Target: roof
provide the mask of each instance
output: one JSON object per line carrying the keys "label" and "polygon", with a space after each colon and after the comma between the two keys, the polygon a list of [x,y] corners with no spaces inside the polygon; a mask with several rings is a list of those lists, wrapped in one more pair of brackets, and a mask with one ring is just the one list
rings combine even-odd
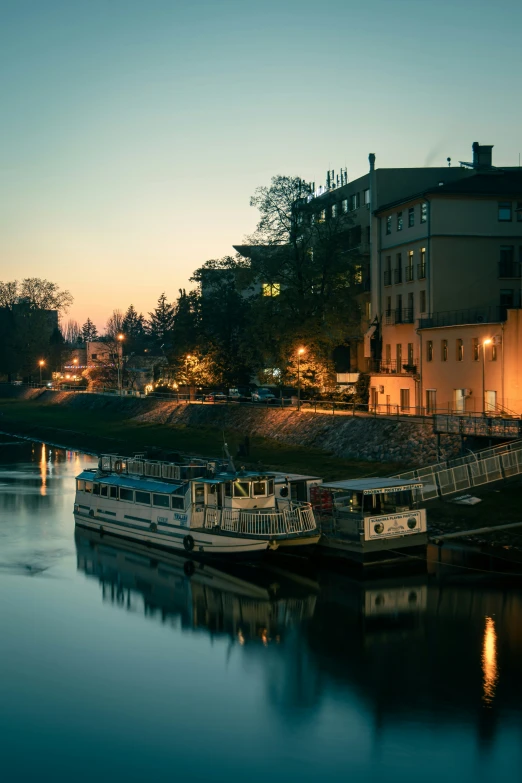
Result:
{"label": "roof", "polygon": [[177,493],[180,487],[187,486],[188,482],[183,481],[173,482],[169,482],[147,478],[137,478],[127,475],[100,475],[86,469],[75,478],[90,481],[96,481],[105,484],[135,489],[152,492],[159,492],[171,494]]}
{"label": "roof", "polygon": [[513,171],[493,169],[485,173],[479,173],[439,185],[433,186],[380,206],[374,213],[379,214],[395,206],[433,194],[452,195],[489,196],[501,196],[522,198],[522,169]]}
{"label": "roof", "polygon": [[395,478],[359,478],[361,479],[345,480],[322,483],[322,488],[358,491],[370,494],[375,494],[382,491],[389,490],[398,491],[404,489],[411,489],[424,486],[417,480],[403,480]]}
{"label": "roof", "polygon": [[323,481],[320,477],[316,476],[300,474],[279,472],[274,472],[273,474],[275,477],[275,483],[286,482],[287,478],[291,482],[295,481],[304,480],[312,480]]}

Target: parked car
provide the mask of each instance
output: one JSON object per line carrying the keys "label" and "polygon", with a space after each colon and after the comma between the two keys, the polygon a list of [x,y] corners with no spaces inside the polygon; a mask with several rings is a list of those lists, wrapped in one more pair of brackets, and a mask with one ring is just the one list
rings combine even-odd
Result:
{"label": "parked car", "polygon": [[271,390],[267,388],[262,387],[257,389],[252,392],[251,398],[253,402],[265,402],[269,403],[270,401],[275,399],[275,396]]}
{"label": "parked car", "polygon": [[227,397],[224,393],[220,392],[211,392],[205,396],[205,401],[210,402],[227,402]]}

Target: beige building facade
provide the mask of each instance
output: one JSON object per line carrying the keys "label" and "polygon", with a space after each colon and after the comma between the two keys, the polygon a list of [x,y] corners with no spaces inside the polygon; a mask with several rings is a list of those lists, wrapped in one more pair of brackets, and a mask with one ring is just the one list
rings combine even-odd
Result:
{"label": "beige building facade", "polygon": [[[379,252],[375,264],[372,303],[377,314],[372,341],[370,400],[372,408],[379,411],[434,412],[435,408],[481,411],[483,399],[475,377],[482,363],[476,358],[485,340],[495,340],[486,344],[486,369],[490,371],[488,410],[517,409],[518,393],[513,385],[502,392],[498,377],[500,364],[499,353],[503,351],[503,381],[515,371],[508,364],[516,359],[504,340],[508,311],[522,306],[522,172],[490,168],[454,182],[444,183],[377,211]],[[439,384],[432,371],[436,365],[442,376]]]}

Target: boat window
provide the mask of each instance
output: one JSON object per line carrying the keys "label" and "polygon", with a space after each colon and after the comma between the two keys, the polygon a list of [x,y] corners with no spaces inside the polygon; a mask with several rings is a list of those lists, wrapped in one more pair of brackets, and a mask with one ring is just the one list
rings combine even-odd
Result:
{"label": "boat window", "polygon": [[111,486],[110,489],[110,497],[114,499],[117,499],[118,497],[118,487],[116,486]]}
{"label": "boat window", "polygon": [[150,505],[151,497],[150,493],[148,492],[138,491],[138,489],[135,493],[135,502],[141,504]]}
{"label": "boat window", "polygon": [[78,478],[77,483],[77,491],[84,491],[85,487],[85,481],[83,480],[79,480]]}
{"label": "boat window", "polygon": [[274,495],[274,481],[273,479],[269,479],[268,484],[268,495]]}
{"label": "boat window", "polygon": [[124,488],[120,488],[119,492],[119,496],[120,500],[133,501],[133,494],[134,494],[132,490]]}
{"label": "boat window", "polygon": [[225,497],[232,497],[232,486],[231,482],[226,482],[225,485]]}
{"label": "boat window", "polygon": [[85,481],[85,492],[88,493],[92,493],[92,489],[93,485],[92,482]]}
{"label": "boat window", "polygon": [[107,497],[108,495],[108,485],[101,484],[100,487],[100,495],[104,497]]}
{"label": "boat window", "polygon": [[253,482],[252,487],[252,497],[266,496],[266,481],[256,481],[258,482]]}
{"label": "boat window", "polygon": [[169,508],[169,496],[160,494],[152,494],[153,506]]}
{"label": "boat window", "polygon": [[284,485],[280,490],[280,496],[285,498],[288,497],[289,493],[289,489],[288,485]]}
{"label": "boat window", "polygon": [[196,484],[195,487],[195,491],[194,498],[196,503],[203,503],[204,501],[204,485],[202,484]]}
{"label": "boat window", "polygon": [[93,494],[95,495],[99,495],[100,493],[100,486],[98,483],[94,483],[93,486]]}
{"label": "boat window", "polygon": [[171,501],[172,499],[172,508],[175,509],[184,509],[184,499],[180,497],[172,496]]}
{"label": "boat window", "polygon": [[234,497],[243,497],[241,498],[249,497],[249,493],[250,485],[248,482],[243,482],[235,481],[234,484]]}

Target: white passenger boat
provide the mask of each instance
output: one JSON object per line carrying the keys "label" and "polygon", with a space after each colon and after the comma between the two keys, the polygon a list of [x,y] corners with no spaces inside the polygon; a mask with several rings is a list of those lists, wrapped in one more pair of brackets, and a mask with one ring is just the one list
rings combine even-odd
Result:
{"label": "white passenger boat", "polygon": [[76,478],[75,521],[81,526],[172,550],[184,551],[197,557],[237,557],[248,559],[280,546],[311,544],[317,543],[320,535],[310,502],[296,502],[286,498],[275,498],[275,474],[243,470],[235,471],[231,462],[224,468],[223,464],[198,460],[186,465],[147,460],[140,456],[130,459],[114,455],[102,455],[97,469],[84,471]]}
{"label": "white passenger boat", "polygon": [[404,557],[404,550],[414,547],[427,547],[427,531],[426,510],[418,507],[417,492],[423,485],[417,480],[405,480],[393,478],[362,478],[354,480],[327,482],[311,489],[312,502],[323,533],[320,543],[321,549],[328,554],[338,554],[361,563],[381,562]]}

